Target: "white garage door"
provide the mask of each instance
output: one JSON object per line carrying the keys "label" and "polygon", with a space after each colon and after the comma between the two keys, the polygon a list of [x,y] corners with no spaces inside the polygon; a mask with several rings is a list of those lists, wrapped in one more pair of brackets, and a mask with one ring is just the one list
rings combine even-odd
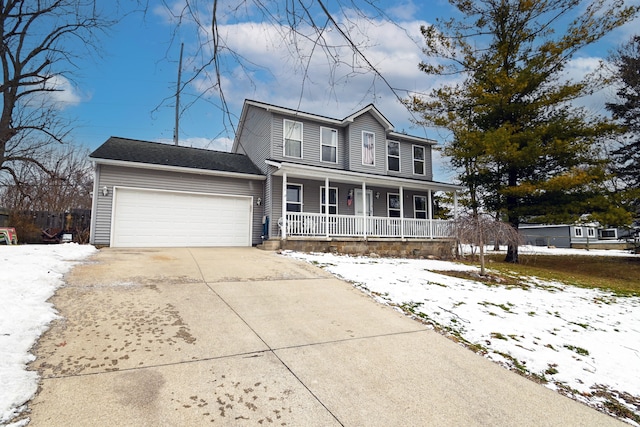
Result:
{"label": "white garage door", "polygon": [[173,247],[196,246],[251,246],[251,199],[247,197],[238,197],[124,188],[115,188],[114,199],[111,246],[118,247]]}

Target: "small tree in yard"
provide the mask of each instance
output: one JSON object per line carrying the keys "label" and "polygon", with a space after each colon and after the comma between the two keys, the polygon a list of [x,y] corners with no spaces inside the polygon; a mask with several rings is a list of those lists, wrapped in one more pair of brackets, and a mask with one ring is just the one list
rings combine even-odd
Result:
{"label": "small tree in yard", "polygon": [[454,228],[457,241],[463,244],[468,244],[477,246],[479,250],[479,256],[482,277],[486,274],[485,265],[485,245],[493,241],[499,241],[511,245],[518,246],[521,242],[520,234],[510,225],[491,216],[486,214],[478,213],[479,214],[464,215],[459,217],[455,222]]}

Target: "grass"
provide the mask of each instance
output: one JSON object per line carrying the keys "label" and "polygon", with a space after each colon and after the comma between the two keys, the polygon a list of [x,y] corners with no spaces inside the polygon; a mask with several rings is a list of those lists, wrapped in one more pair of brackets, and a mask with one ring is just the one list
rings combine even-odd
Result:
{"label": "grass", "polygon": [[[493,274],[498,273],[504,278],[510,278],[506,283],[514,285],[513,280],[514,276],[534,276],[544,280],[555,280],[566,284],[583,287],[608,289],[622,295],[640,295],[640,258],[572,255],[519,255],[520,263],[516,264],[504,262],[504,254],[493,254],[486,257],[489,263],[488,267]],[[476,265],[471,260],[467,259],[468,264]]]}

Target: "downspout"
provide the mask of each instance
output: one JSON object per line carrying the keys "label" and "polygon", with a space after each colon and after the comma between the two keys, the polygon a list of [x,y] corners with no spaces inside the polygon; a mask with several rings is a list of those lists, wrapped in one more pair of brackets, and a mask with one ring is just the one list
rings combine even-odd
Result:
{"label": "downspout", "polygon": [[92,161],[94,168],[94,181],[93,186],[91,219],[90,226],[90,236],[89,243],[95,246],[95,231],[97,207],[97,200],[99,196],[99,182],[100,176],[98,163]]}

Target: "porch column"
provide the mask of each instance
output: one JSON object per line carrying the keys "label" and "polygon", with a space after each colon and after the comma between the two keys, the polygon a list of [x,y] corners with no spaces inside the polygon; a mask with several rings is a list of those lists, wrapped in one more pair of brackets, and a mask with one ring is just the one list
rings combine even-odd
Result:
{"label": "porch column", "polygon": [[366,202],[366,184],[363,180],[362,185],[362,196],[363,218],[363,237],[366,238],[367,236],[367,210],[368,206]]}
{"label": "porch column", "polygon": [[454,195],[453,193],[454,199],[454,219],[457,220],[458,218],[458,203],[457,194],[457,190],[454,190]]}
{"label": "porch column", "polygon": [[324,204],[325,212],[325,234],[327,239],[329,239],[329,192],[330,194],[329,187],[329,179],[327,176],[325,179],[325,206]]}
{"label": "porch column", "polygon": [[286,213],[287,191],[287,175],[284,171],[282,179],[282,218],[281,237],[283,240],[286,239],[286,234],[287,224]]}
{"label": "porch column", "polygon": [[427,216],[429,221],[429,235],[432,240],[434,238],[433,233],[433,222],[432,201],[432,193],[431,189],[429,189],[427,195],[428,193],[428,212]]}
{"label": "porch column", "polygon": [[403,188],[401,185],[399,188],[400,214],[400,223],[401,239],[405,239],[404,220],[404,203]]}

